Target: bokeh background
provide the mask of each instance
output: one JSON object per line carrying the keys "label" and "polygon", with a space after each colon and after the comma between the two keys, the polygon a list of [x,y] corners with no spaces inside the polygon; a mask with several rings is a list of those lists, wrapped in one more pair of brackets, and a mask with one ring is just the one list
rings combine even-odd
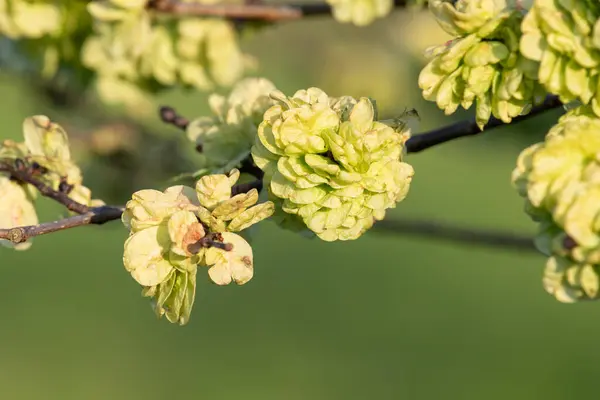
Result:
{"label": "bokeh background", "polygon": [[[106,400],[223,399],[270,400],[523,399],[559,400],[596,396],[599,366],[595,335],[600,331],[600,304],[562,305],[543,291],[541,283],[544,258],[536,253],[487,248],[404,235],[370,233],[353,243],[329,243],[307,240],[282,231],[270,223],[264,223],[254,242],[256,270],[254,279],[245,286],[218,287],[201,278],[190,324],[181,328],[156,319],[139,288],[122,266],[122,246],[127,233],[118,221],[101,227],[85,227],[37,238],[29,251],[19,253],[0,248],[0,302],[4,304],[0,329],[0,399]],[[256,74],[268,77],[287,93],[314,85],[333,95],[366,95],[376,98],[384,116],[397,114],[407,107],[416,108],[422,116],[421,132],[470,115],[463,111],[449,118],[421,99],[416,82],[424,48],[447,39],[426,13],[398,12],[366,29],[346,26],[325,18],[286,23],[255,32],[243,40],[244,47],[257,58]],[[63,107],[49,101],[47,94],[29,81],[4,74],[0,78],[2,138],[20,138],[22,119],[33,114],[46,114],[69,129],[75,149],[94,194],[112,203],[124,203],[133,190],[150,187],[165,188],[167,176],[194,168],[194,152],[182,133],[151,116],[134,129],[121,124],[123,115],[97,105]],[[389,214],[389,218],[420,217],[469,226],[533,234],[535,228],[522,211],[522,202],[510,185],[510,175],[520,149],[541,139],[558,114],[549,113],[541,117],[407,157],[417,170],[409,197]],[[207,112],[206,94],[175,91],[161,96],[157,103],[174,105],[184,116],[195,117]],[[111,131],[128,143],[123,151],[90,150],[91,137],[110,137]],[[44,221],[60,217],[61,208],[42,200],[39,210]]]}

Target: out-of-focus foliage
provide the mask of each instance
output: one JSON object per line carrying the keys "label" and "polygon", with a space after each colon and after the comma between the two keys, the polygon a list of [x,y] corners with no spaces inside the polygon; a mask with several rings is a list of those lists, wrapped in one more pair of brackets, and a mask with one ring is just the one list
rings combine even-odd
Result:
{"label": "out-of-focus foliage", "polygon": [[[87,2],[76,0],[53,1],[37,0],[0,0],[0,34],[11,40],[18,48],[20,53],[32,64],[32,68],[45,78],[52,78],[62,70],[75,71],[80,79],[86,79],[86,75],[82,68],[80,57],[83,43],[91,31],[91,18],[86,9]],[[11,67],[15,55],[8,51],[5,56],[0,56],[3,65]]]}
{"label": "out-of-focus foliage", "polygon": [[223,19],[161,15],[148,9],[145,0],[126,1],[108,0],[89,2],[77,0],[53,1],[0,0],[0,32],[11,40],[21,58],[11,51],[1,59],[3,63],[18,69],[24,68],[15,59],[26,62],[26,68],[39,72],[44,79],[60,77],[74,83],[70,86],[78,88],[93,85],[101,99],[110,104],[124,104],[131,108],[131,113],[144,114],[153,108],[149,93],[180,85],[205,91],[234,84],[252,64],[251,59],[240,50],[236,31],[232,22]]}
{"label": "out-of-focus foliage", "polygon": [[393,7],[393,0],[326,0],[331,5],[334,18],[340,22],[345,23],[350,22],[358,26],[363,26],[371,24],[375,19],[383,17],[389,14]]}
{"label": "out-of-focus foliage", "polygon": [[215,85],[229,86],[242,76],[245,68],[244,55],[239,48],[233,24],[225,20],[193,17],[170,16],[158,17],[146,8],[146,0],[132,1],[107,0],[89,3],[88,9],[94,20],[94,34],[85,43],[82,56],[84,64],[98,73],[97,88],[102,97],[111,102],[121,102],[134,106],[145,106],[145,95],[141,89],[155,90],[181,84],[203,90],[214,89]]}

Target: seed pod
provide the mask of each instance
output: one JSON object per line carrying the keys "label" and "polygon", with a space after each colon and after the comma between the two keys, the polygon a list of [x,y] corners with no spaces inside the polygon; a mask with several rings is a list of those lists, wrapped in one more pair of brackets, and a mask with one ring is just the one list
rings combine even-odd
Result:
{"label": "seed pod", "polygon": [[598,268],[600,264],[600,166],[597,161],[597,156],[600,152],[600,121],[589,106],[580,106],[564,115],[548,133],[544,142],[530,146],[521,153],[512,177],[513,183],[519,194],[525,198],[527,212],[540,226],[535,242],[538,249],[549,257],[544,278],[544,287],[560,301],[571,302],[583,299],[594,299],[598,297]]}
{"label": "seed pod", "polygon": [[507,2],[502,0],[486,1],[459,1],[455,4],[449,0],[437,0],[430,2],[430,7],[441,27],[456,38],[443,45],[427,51],[432,58],[419,75],[419,86],[423,91],[424,98],[434,102],[448,115],[454,113],[460,105],[467,110],[475,103],[477,124],[482,129],[492,115],[508,124],[516,116],[528,113],[532,106],[541,103],[545,96],[545,91],[537,79],[537,64],[519,54],[519,41],[523,16],[516,2]]}
{"label": "seed pod", "polygon": [[395,207],[407,194],[414,171],[411,166],[402,161],[403,146],[409,131],[399,126],[399,131],[383,123],[375,121],[376,107],[369,98],[351,101],[347,99],[331,99],[318,88],[298,91],[293,97],[287,97],[279,92],[271,95],[280,103],[267,110],[258,131],[258,136],[252,151],[254,161],[265,173],[265,180],[270,196],[278,207],[276,218],[282,227],[298,231],[307,228],[322,239],[328,241],[357,239],[372,226],[375,221],[383,219],[386,209]]}

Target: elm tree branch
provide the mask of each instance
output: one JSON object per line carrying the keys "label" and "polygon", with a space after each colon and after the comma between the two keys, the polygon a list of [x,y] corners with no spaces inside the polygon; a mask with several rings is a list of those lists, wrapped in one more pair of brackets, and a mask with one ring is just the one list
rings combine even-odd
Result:
{"label": "elm tree branch", "polygon": [[[174,0],[149,0],[147,7],[157,12],[162,13],[179,16],[189,16],[220,17],[239,20],[255,20],[270,22],[296,20],[310,16],[331,15],[332,11],[331,6],[325,3],[295,3],[278,5],[258,4],[254,3],[240,4],[212,4],[190,3]],[[407,0],[394,0],[394,6],[399,8],[407,6]]]}
{"label": "elm tree branch", "polygon": [[119,206],[101,206],[103,207],[91,208],[86,212],[78,215],[50,222],[43,223],[36,225],[16,227],[7,229],[0,229],[0,239],[6,239],[16,244],[24,242],[33,237],[76,227],[93,224],[99,225],[114,220],[120,219],[124,208]]}
{"label": "elm tree branch", "polygon": [[[101,225],[107,222],[121,219],[122,214],[125,209],[125,206],[105,206],[90,208],[82,205],[69,199],[70,203],[65,200],[62,193],[51,190],[43,189],[48,192],[53,192],[50,197],[64,204],[77,204],[87,209],[78,215],[54,221],[28,226],[22,226],[4,229],[0,229],[0,239],[8,240],[16,244],[24,242],[33,237],[86,225]],[[245,193],[254,188],[260,190],[262,187],[262,181],[258,180],[253,182],[235,185],[232,189],[232,194]],[[230,250],[227,244],[219,244],[215,242],[211,238],[207,238],[206,245]],[[23,178],[27,178],[29,181],[21,180],[28,183],[37,182],[33,179],[28,178],[24,174]],[[0,171],[10,171],[2,170],[0,165]],[[79,212],[76,209],[71,211]]]}
{"label": "elm tree branch", "polygon": [[[408,153],[416,153],[440,144],[463,137],[476,135],[494,128],[507,125],[499,119],[492,117],[481,131],[474,120],[464,120],[429,132],[416,135],[410,138],[406,143],[406,148]],[[551,95],[546,97],[545,101],[541,104],[532,108],[528,114],[519,116],[512,120],[511,124],[520,122],[549,110],[561,107],[564,104],[555,96]]]}
{"label": "elm tree branch", "polygon": [[11,178],[17,181],[30,184],[36,188],[43,196],[53,199],[63,205],[69,210],[81,214],[87,213],[89,211],[89,207],[73,200],[64,192],[55,190],[50,187],[34,176],[33,171],[36,169],[29,166],[18,166],[19,163],[10,163],[5,161],[0,163],[0,172],[5,172],[9,174]]}

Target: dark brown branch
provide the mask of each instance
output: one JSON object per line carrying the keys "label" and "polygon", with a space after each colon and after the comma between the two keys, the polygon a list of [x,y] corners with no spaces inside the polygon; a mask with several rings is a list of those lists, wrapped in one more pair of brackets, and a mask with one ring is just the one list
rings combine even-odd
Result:
{"label": "dark brown branch", "polygon": [[412,219],[388,219],[376,222],[372,230],[375,232],[391,234],[399,234],[409,236],[417,236],[430,239],[435,238],[465,244],[486,246],[518,251],[524,251],[531,252],[536,251],[531,237],[520,235],[515,233],[458,227],[448,224],[431,221],[427,221]]}
{"label": "dark brown branch", "polygon": [[110,221],[120,219],[124,209],[123,207],[103,206],[101,207],[93,208],[82,214],[51,222],[42,223],[37,225],[16,227],[7,229],[0,229],[0,239],[6,239],[16,244],[24,242],[33,237],[63,230],[91,224],[100,225]]}
{"label": "dark brown branch", "polygon": [[258,179],[247,183],[241,183],[236,185],[232,187],[232,191],[231,195],[232,197],[238,194],[242,193],[246,193],[253,189],[257,189],[260,193],[263,187],[263,183],[261,179]]}
{"label": "dark brown branch", "polygon": [[[278,5],[256,4],[216,4],[186,3],[181,1],[171,0],[150,0],[147,7],[158,12],[175,15],[220,17],[241,20],[257,20],[269,22],[292,20],[297,20],[307,16],[331,15],[331,6],[325,3],[290,4]],[[407,4],[407,0],[394,0],[395,7],[405,7]]]}
{"label": "dark brown branch", "polygon": [[69,210],[81,214],[87,213],[89,211],[89,207],[73,200],[67,194],[70,185],[62,181],[60,187],[65,191],[58,191],[53,189],[38,179],[35,175],[37,168],[34,166],[25,165],[22,160],[17,160],[12,164],[6,161],[0,163],[0,172],[5,172],[9,174],[11,178],[17,181],[30,184],[36,188],[43,196],[50,198],[64,205]]}
{"label": "dark brown branch", "polygon": [[[488,130],[498,127],[508,125],[493,116],[481,131],[474,120],[466,120],[425,133],[411,137],[406,143],[406,148],[408,153],[416,153],[437,145],[456,139],[468,136],[476,135]],[[561,107],[564,104],[559,100],[557,96],[547,96],[544,102],[537,106],[533,107],[530,113],[516,117],[512,120],[511,124],[519,122],[537,115],[549,110]]]}
{"label": "dark brown branch", "polygon": [[[264,176],[264,172],[260,168],[256,166],[250,155],[249,157],[242,161],[241,165],[239,169],[241,173],[247,173],[253,176],[257,179],[257,182],[262,180]],[[260,188],[256,188],[260,191],[262,189],[262,185]]]}
{"label": "dark brown branch", "polygon": [[[41,224],[29,226],[23,226],[5,229],[0,229],[0,239],[9,240],[16,244],[24,242],[33,237],[76,227],[87,225],[100,225],[107,222],[120,219],[125,207],[123,206],[103,206],[94,208],[86,207],[86,211],[79,215]],[[245,184],[241,184],[235,185],[232,189],[232,195],[247,192],[254,188],[259,190],[262,186],[262,181],[256,181]],[[211,247],[218,247],[227,251],[231,250],[231,245],[227,243],[223,243],[213,236],[209,236],[205,241],[204,245]],[[56,194],[60,192],[51,191],[55,193],[47,197],[57,196],[56,200],[64,204],[65,199]],[[73,203],[84,206],[69,199]],[[24,180],[23,182],[31,183]]]}

